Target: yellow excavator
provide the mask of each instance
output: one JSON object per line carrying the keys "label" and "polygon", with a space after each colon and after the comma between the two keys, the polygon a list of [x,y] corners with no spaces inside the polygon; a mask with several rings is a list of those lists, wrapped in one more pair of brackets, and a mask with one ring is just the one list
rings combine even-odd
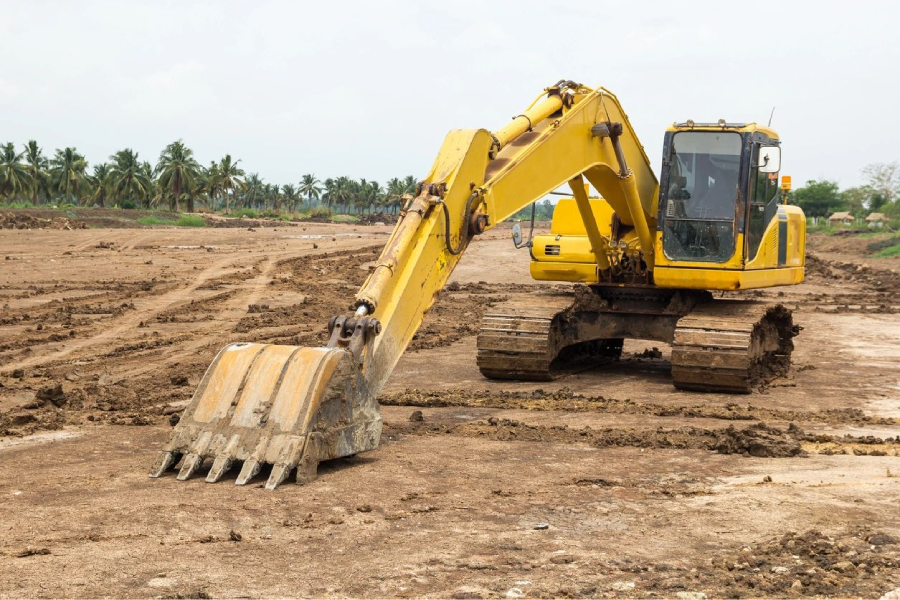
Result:
{"label": "yellow excavator", "polygon": [[[178,480],[188,479],[211,459],[206,481],[215,482],[240,463],[236,484],[244,485],[270,464],[266,488],[275,488],[295,471],[298,484],[314,480],[319,462],[377,448],[382,428],[378,394],[473,237],[478,236],[567,183],[572,195],[556,204],[550,233],[524,240],[516,227],[513,242],[531,252],[531,273],[537,280],[575,282],[572,293],[533,292],[524,300],[495,307],[484,317],[478,337],[477,364],[485,377],[507,379],[551,379],[576,366],[617,358],[625,338],[656,340],[672,344],[672,376],[677,389],[742,393],[789,366],[795,328],[790,311],[781,306],[731,298],[713,298],[713,293],[801,283],[804,275],[805,219],[801,209],[786,204],[779,192],[780,140],[772,128],[740,123],[676,123],[665,132],[660,186],[648,158],[617,98],[607,90],[562,80],[542,92],[525,110],[496,132],[480,129],[450,131],[431,169],[405,203],[400,219],[348,313],[333,317],[328,324],[331,340],[322,348],[234,342],[219,352],[149,473],[154,478],[178,467]],[[602,197],[590,197],[591,185]]]}

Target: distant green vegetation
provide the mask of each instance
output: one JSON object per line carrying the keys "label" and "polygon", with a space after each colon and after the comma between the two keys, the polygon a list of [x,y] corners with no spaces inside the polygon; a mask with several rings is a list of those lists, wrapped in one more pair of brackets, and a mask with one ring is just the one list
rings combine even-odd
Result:
{"label": "distant green vegetation", "polygon": [[175,225],[174,221],[167,219],[154,215],[147,215],[149,216],[144,216],[137,219],[137,222],[141,223],[141,224],[150,226],[157,225]]}
{"label": "distant green vegetation", "polygon": [[175,223],[176,226],[183,227],[206,227],[206,222],[202,217],[195,215],[189,215],[185,214],[180,217]]}
{"label": "distant green vegetation", "polygon": [[359,218],[357,216],[346,214],[339,214],[337,215],[333,215],[330,220],[336,223],[355,223],[359,222]]}
{"label": "distant green vegetation", "polygon": [[861,218],[872,212],[884,213],[890,218],[900,218],[900,162],[874,163],[862,168],[862,177],[865,183],[861,186],[842,189],[837,182],[825,179],[807,181],[805,185],[793,190],[789,195],[789,203],[799,205],[808,217],[826,217],[838,211],[848,211],[856,218]]}
{"label": "distant green vegetation", "polygon": [[900,241],[894,245],[884,249],[876,253],[875,256],[880,258],[893,257],[900,256]]}
{"label": "distant green vegetation", "polygon": [[877,257],[889,257],[900,256],[900,236],[895,235],[884,239],[873,242],[868,245],[868,250],[873,253]]}
{"label": "distant green vegetation", "polygon": [[279,184],[267,183],[256,173],[246,173],[240,162],[229,154],[205,167],[194,157],[193,151],[179,139],[163,148],[155,165],[141,158],[133,149],[125,148],[109,156],[108,161],[93,164],[90,172],[88,160],[73,147],[57,149],[49,159],[34,139],[17,148],[13,141],[0,145],[0,197],[9,208],[34,208],[67,205],[82,207],[119,207],[125,209],[167,209],[173,212],[194,212],[198,206],[209,212],[223,211],[227,216],[263,217],[278,218],[280,213],[321,208],[330,213],[398,213],[402,205],[416,190],[416,177],[392,178],[383,186],[376,181],[341,176],[320,181],[314,174],[301,175],[295,183]]}
{"label": "distant green vegetation", "polygon": [[[552,220],[553,212],[555,208],[555,204],[548,199],[542,201],[535,204],[535,221],[548,221]],[[530,221],[532,213],[532,207],[529,205],[511,216],[509,220],[514,221]]]}

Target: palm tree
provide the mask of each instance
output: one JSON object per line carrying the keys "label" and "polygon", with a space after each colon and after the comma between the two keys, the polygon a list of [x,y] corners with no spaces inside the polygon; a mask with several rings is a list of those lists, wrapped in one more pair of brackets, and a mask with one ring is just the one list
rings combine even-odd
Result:
{"label": "palm tree", "polygon": [[256,209],[259,208],[258,203],[260,198],[262,198],[265,191],[265,183],[259,176],[257,173],[251,173],[245,181],[245,189],[244,202],[247,207]]}
{"label": "palm tree", "polygon": [[272,206],[272,210],[277,211],[279,207],[280,193],[280,187],[276,184],[265,184],[265,198],[266,200],[264,208],[268,209],[268,203],[271,199]]}
{"label": "palm tree", "polygon": [[110,169],[111,185],[111,190],[116,197],[123,200],[133,198],[144,201],[146,207],[149,207],[150,194],[152,185],[151,177],[147,175],[147,166],[138,160],[139,154],[131,149],[126,148],[109,157],[113,163]]}
{"label": "palm tree", "polygon": [[282,198],[287,206],[292,210],[296,210],[296,205],[300,203],[302,200],[296,188],[291,184],[286,184],[282,186]]}
{"label": "palm tree", "polygon": [[110,165],[106,163],[101,163],[94,166],[93,170],[93,174],[90,178],[90,182],[93,186],[93,192],[90,198],[95,201],[99,207],[104,208],[106,199],[111,195],[111,179],[110,175],[111,171]]}
{"label": "palm tree", "polygon": [[299,192],[306,197],[307,203],[311,209],[313,205],[312,199],[319,200],[322,189],[320,185],[321,182],[312,174],[307,174],[303,176],[299,186]]}
{"label": "palm tree", "polygon": [[187,191],[195,189],[201,169],[200,165],[193,156],[193,152],[180,139],[169,144],[161,153],[154,172],[157,176],[157,180],[160,187],[169,197],[169,210],[180,211],[180,201],[184,195],[187,203],[187,211],[191,214],[194,210],[193,195]]}
{"label": "palm tree", "polygon": [[322,198],[329,210],[329,212],[337,199],[337,181],[331,178],[329,178],[324,181],[324,192]]}
{"label": "palm tree", "polygon": [[209,211],[216,211],[216,204],[220,191],[220,173],[219,164],[214,161],[210,161],[210,166],[206,169],[205,174],[203,190],[207,197],[207,205]]}
{"label": "palm tree", "polygon": [[77,200],[80,192],[88,184],[86,172],[88,164],[84,157],[78,153],[76,148],[68,147],[62,150],[57,149],[50,163],[50,179],[51,189],[65,196],[68,201]]}
{"label": "palm tree", "polygon": [[383,192],[380,185],[374,181],[370,182],[362,178],[359,182],[353,182],[352,189],[352,203],[355,209],[360,213],[365,212],[378,202]]}
{"label": "palm tree", "polygon": [[32,179],[32,202],[37,205],[39,192],[43,192],[48,195],[48,179],[47,170],[49,163],[35,140],[30,140],[25,146],[24,154],[25,162]]}
{"label": "palm tree", "polygon": [[154,169],[152,164],[148,161],[142,161],[140,164],[140,173],[150,182],[146,192],[147,204],[156,207],[160,205],[164,199],[165,191],[154,177]]}
{"label": "palm tree", "polygon": [[402,203],[404,195],[410,193],[404,181],[397,178],[393,178],[388,181],[385,196],[385,207],[398,210]]}
{"label": "palm tree", "polygon": [[244,170],[237,166],[240,160],[234,161],[229,153],[219,162],[217,177],[219,190],[225,197],[225,205],[226,213],[229,209],[229,191],[232,198],[236,198],[237,192],[244,189],[244,184],[242,178],[245,174]]}
{"label": "palm tree", "polygon": [[355,196],[355,188],[356,182],[348,177],[342,176],[335,181],[334,198],[334,202],[338,204],[341,208],[341,210],[345,210],[352,202]]}
{"label": "palm tree", "polygon": [[32,177],[26,165],[20,162],[25,153],[16,153],[14,143],[10,142],[0,147],[0,193],[5,194],[8,200],[14,196],[23,192],[31,188],[33,183]]}

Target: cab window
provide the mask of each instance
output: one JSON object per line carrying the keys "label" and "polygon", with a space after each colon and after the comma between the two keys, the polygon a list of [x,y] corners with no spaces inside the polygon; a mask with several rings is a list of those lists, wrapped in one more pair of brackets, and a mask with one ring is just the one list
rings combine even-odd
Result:
{"label": "cab window", "polygon": [[668,177],[665,186],[666,193],[663,238],[663,249],[667,257],[674,260],[725,262],[733,256],[735,248],[735,218],[738,195],[742,139],[739,133],[718,131],[702,132],[675,132],[671,143]]}

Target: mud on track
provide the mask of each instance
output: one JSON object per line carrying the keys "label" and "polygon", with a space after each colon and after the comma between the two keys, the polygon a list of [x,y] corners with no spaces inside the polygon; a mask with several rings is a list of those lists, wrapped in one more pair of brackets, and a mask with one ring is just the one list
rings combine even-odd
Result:
{"label": "mud on track", "polygon": [[749,295],[792,307],[803,331],[796,341],[794,369],[766,389],[744,397],[676,392],[668,379],[669,347],[629,341],[622,361],[548,383],[493,382],[482,379],[474,363],[474,337],[482,314],[493,304],[530,293],[526,254],[513,251],[502,229],[475,240],[381,396],[385,426],[382,446],[372,453],[323,465],[317,482],[275,492],[201,481],[147,480],[146,471],[215,353],[231,340],[320,345],[328,318],[345,310],[389,233],[389,227],[281,223],[241,228],[7,230],[0,232],[0,506],[5,516],[0,551],[0,596],[94,596],[167,597],[239,596],[626,597],[660,596],[759,597],[879,596],[900,586],[900,447],[898,266],[889,259],[854,265],[844,254],[812,258],[806,284]]}

